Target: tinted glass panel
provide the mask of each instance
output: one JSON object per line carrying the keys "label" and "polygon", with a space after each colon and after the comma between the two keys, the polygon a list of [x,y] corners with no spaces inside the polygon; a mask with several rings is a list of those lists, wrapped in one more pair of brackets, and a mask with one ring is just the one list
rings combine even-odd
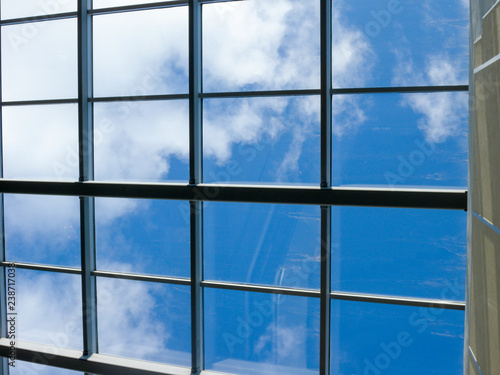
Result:
{"label": "tinted glass panel", "polygon": [[318,374],[319,361],[319,299],[232,291],[214,290],[207,289],[205,293],[205,348],[206,368],[210,370],[247,375],[297,374],[308,375]]}
{"label": "tinted glass panel", "polygon": [[7,19],[38,16],[61,13],[68,12],[73,12],[77,10],[77,0],[52,0],[50,1],[46,0],[42,1],[38,0],[1,0],[1,9],[2,19]]}
{"label": "tinted glass panel", "polygon": [[82,350],[83,337],[82,332],[82,314],[81,281],[79,276],[75,275],[63,274],[16,269],[16,295],[17,317],[18,321],[16,329],[19,341],[27,341],[54,346]]}
{"label": "tinted glass panel", "polygon": [[313,206],[270,205],[260,204],[228,203],[206,203],[204,211],[204,248],[205,278],[209,279],[281,286],[309,288],[319,288],[320,221],[320,208]]}
{"label": "tinted glass panel", "polygon": [[80,238],[79,201],[78,197],[38,196],[30,195],[10,195],[4,195],[5,219],[5,247],[7,260],[20,262],[49,264],[76,267],[80,267]]}
{"label": "tinted glass panel", "polygon": [[247,182],[319,184],[320,152],[319,97],[311,97],[234,99],[208,99],[204,101],[204,121],[203,125],[204,147],[204,182]]}
{"label": "tinted glass panel", "polygon": [[142,181],[188,181],[189,133],[188,102],[183,100],[168,101],[134,102],[123,101],[95,104],[95,177],[99,180]]}
{"label": "tinted glass panel", "polygon": [[320,73],[319,40],[319,0],[292,0],[280,1],[252,0],[203,5],[203,78],[205,91],[246,91],[250,90],[319,88]]}
{"label": "tinted glass panel", "polygon": [[172,8],[94,16],[93,22],[94,30],[94,91],[96,96],[129,96],[181,93],[187,93],[188,89],[187,71],[188,67],[188,16],[187,7],[176,7]]}
{"label": "tinted glass panel", "polygon": [[373,208],[334,207],[332,218],[332,290],[363,293],[397,295],[401,296],[465,301],[466,237],[466,213],[461,211]]}
{"label": "tinted glass panel", "polygon": [[96,230],[97,264],[99,269],[147,274],[189,277],[190,263],[189,257],[190,251],[189,203],[181,201],[162,201],[122,199],[113,199],[97,198],[96,203]]}
{"label": "tinted glass panel", "polygon": [[444,93],[355,95],[333,95],[333,161],[332,172],[334,185],[366,185],[440,187],[467,187],[468,135],[468,97],[467,93]]}
{"label": "tinted glass panel", "polygon": [[190,332],[190,296],[189,287],[115,279],[99,279],[97,284],[99,343],[100,353],[185,366],[190,366],[191,355],[190,350],[191,337]]}
{"label": "tinted glass panel", "polygon": [[2,26],[2,99],[5,101],[77,98],[77,25],[76,18],[63,20],[39,22],[8,26]]}
{"label": "tinted glass panel", "polygon": [[2,132],[4,149],[4,177],[16,179],[53,180],[76,180],[78,176],[78,128],[77,105],[70,104],[66,105],[21,106],[3,108]]}
{"label": "tinted glass panel", "polygon": [[362,0],[333,0],[333,63],[333,87],[367,87],[400,86],[443,85],[468,84],[468,54],[469,50],[468,39],[469,35],[468,26],[469,13],[467,1],[456,0],[444,2],[433,2],[427,3],[417,0],[374,0],[369,2]]}
{"label": "tinted glass panel", "polygon": [[331,355],[331,374],[364,374],[368,375],[381,374],[403,374],[415,375],[424,373],[433,374],[463,374],[464,311],[462,311],[376,304],[370,303],[343,301],[333,301],[331,319],[332,328]]}

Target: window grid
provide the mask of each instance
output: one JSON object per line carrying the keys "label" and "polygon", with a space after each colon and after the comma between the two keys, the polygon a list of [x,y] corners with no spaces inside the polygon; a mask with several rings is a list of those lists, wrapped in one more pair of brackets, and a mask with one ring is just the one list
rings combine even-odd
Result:
{"label": "window grid", "polygon": [[[342,94],[456,91],[468,91],[465,85],[449,86],[393,87],[332,89],[331,79],[332,73],[331,22],[332,0],[320,0],[321,40],[321,90],[279,90],[247,92],[202,93],[201,20],[202,5],[230,0],[182,0],[92,10],[92,0],[79,0],[77,12],[0,21],[0,26],[78,17],[78,98],[3,102],[0,95],[1,106],[79,103],[79,183],[22,181],[4,180],[0,162],[0,223],[3,234],[3,193],[68,195],[80,197],[82,269],[22,263],[16,263],[17,268],[81,275],[83,308],[83,359],[92,356],[92,361],[80,361],[81,353],[62,349],[59,354],[48,360],[48,364],[89,373],[180,374],[213,373],[204,370],[203,288],[212,288],[320,298],[320,375],[330,375],[330,312],[332,299],[463,310],[466,304],[459,302],[335,292],[331,292],[331,206],[347,205],[420,208],[466,209],[467,192],[454,190],[406,189],[360,189],[332,188],[331,163],[332,95]],[[291,96],[296,95],[321,95],[321,188],[262,187],[229,185],[223,186],[204,184],[202,173],[202,102],[204,98]],[[217,201],[312,204],[321,206],[321,279],[320,290],[314,290],[209,281],[203,279],[203,205],[205,201]],[[92,97],[92,15],[171,7],[189,6],[189,94],[118,97]],[[126,100],[139,101],[189,99],[190,117],[190,173],[189,184],[141,184],[93,182],[93,103]],[[128,279],[191,286],[192,369],[184,369],[129,360],[123,366],[112,361],[109,356],[98,354],[96,277]],[[130,274],[97,270],[95,262],[95,226],[94,197],[120,197],[186,200],[190,202],[191,250],[191,279]],[[32,362],[45,355],[44,346],[34,344],[18,348],[19,358]],[[3,236],[0,255],[1,289],[5,294],[5,269],[9,263],[5,256],[5,236]],[[0,318],[6,322],[6,298],[1,298]],[[6,356],[8,345],[3,338],[0,342],[0,354]],[[8,374],[7,359],[3,358],[0,374]],[[6,326],[2,323],[0,335],[6,338]]]}

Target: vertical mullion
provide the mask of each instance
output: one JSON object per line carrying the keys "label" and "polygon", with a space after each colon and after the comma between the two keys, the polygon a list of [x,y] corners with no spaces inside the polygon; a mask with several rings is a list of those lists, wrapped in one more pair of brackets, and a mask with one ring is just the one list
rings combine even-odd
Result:
{"label": "vertical mullion", "polygon": [[[332,80],[332,26],[331,22],[332,8],[332,0],[321,0],[320,10],[321,54],[321,188],[331,188],[332,142],[332,100],[331,96]],[[331,285],[331,212],[332,208],[329,206],[321,206],[321,273],[320,322],[320,375],[330,375],[330,331],[331,303],[330,299]]]}
{"label": "vertical mullion", "polygon": [[[92,18],[88,12],[92,5],[91,0],[78,0],[78,71],[79,93],[78,97],[79,113],[79,181],[88,181],[94,179],[93,153],[93,108],[89,100],[92,95]],[[81,253],[82,281],[83,334],[83,343],[84,355],[90,355],[98,351],[97,328],[97,313],[96,280],[92,273],[95,269],[95,210],[93,197],[80,197]]]}
{"label": "vertical mullion", "polygon": [[[203,182],[202,151],[202,100],[200,96],[202,85],[202,36],[201,15],[202,7],[199,0],[189,0],[189,102],[190,134],[190,184],[195,185]],[[191,328],[192,374],[200,374],[204,369],[204,342],[203,291],[201,284],[203,277],[203,202],[191,201],[190,205],[191,257]]]}
{"label": "vertical mullion", "polygon": [[191,342],[192,358],[192,375],[200,374],[204,369],[204,334],[203,299],[203,291],[201,285],[203,277],[203,251],[202,247],[203,241],[203,233],[202,229],[203,221],[203,202],[195,202],[190,202],[191,216],[191,330],[192,338]]}
{"label": "vertical mullion", "polygon": [[[0,317],[1,321],[0,326],[0,337],[7,337],[7,291],[5,267],[0,267]],[[2,66],[1,51],[0,54],[0,178],[3,178],[3,109],[2,102],[3,104],[2,89]],[[4,194],[0,194],[0,231],[1,236],[0,241],[0,261],[4,262],[6,260],[5,247],[5,237],[4,214]],[[9,375],[8,363],[8,359],[3,356],[0,360],[0,375]],[[2,46],[1,39],[3,28],[0,26],[0,52]]]}
{"label": "vertical mullion", "polygon": [[201,45],[202,41],[201,21],[201,5],[198,0],[189,0],[189,92],[190,140],[190,178],[189,183],[194,185],[202,182],[202,161],[202,100],[200,96],[202,84],[202,49]]}
{"label": "vertical mullion", "polygon": [[321,187],[327,188],[331,187],[332,141],[332,100],[331,96],[332,86],[332,29],[331,21],[332,5],[332,0],[321,0],[321,18],[320,25],[321,35]]}

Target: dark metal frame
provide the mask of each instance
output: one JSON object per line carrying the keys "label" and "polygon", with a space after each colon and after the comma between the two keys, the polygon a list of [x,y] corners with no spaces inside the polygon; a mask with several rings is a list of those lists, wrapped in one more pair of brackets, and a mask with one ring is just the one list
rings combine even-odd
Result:
{"label": "dark metal frame", "polygon": [[[0,21],[0,34],[3,26],[71,18],[78,19],[78,67],[79,83],[78,98],[2,102],[0,93],[0,107],[78,103],[79,109],[79,182],[4,180],[0,163],[0,229],[3,234],[3,193],[72,196],[80,197],[81,236],[81,268],[64,267],[16,262],[15,268],[80,275],[82,283],[83,319],[83,351],[57,348],[57,356],[47,346],[30,343],[18,343],[17,355],[19,359],[95,374],[165,374],[180,375],[217,374],[204,369],[204,336],[203,289],[208,288],[320,298],[320,375],[330,375],[330,320],[332,300],[342,300],[458,310],[465,310],[465,303],[460,302],[331,291],[331,206],[365,206],[467,210],[467,191],[399,188],[367,188],[331,187],[332,145],[332,95],[467,91],[469,86],[435,86],[351,88],[332,88],[331,16],[332,12],[332,0],[320,0],[321,89],[255,91],[251,92],[202,92],[202,4],[239,0],[177,0],[137,5],[98,9],[92,9],[92,0],[79,0],[77,12],[21,18]],[[321,108],[321,184],[316,187],[298,186],[216,185],[203,183],[202,128],[202,99],[217,98],[305,96],[320,96]],[[303,289],[203,280],[203,203],[213,201],[317,205],[321,207],[321,230],[320,289]],[[184,94],[119,97],[94,97],[92,71],[92,17],[105,14],[174,7],[189,6],[189,92]],[[147,101],[152,100],[189,100],[190,120],[190,171],[189,184],[158,183],[115,183],[94,181],[93,166],[93,103],[120,101]],[[129,359],[117,359],[98,353],[96,277],[115,278],[191,286],[192,367],[184,368]],[[97,270],[95,262],[95,226],[94,197],[107,197],[182,200],[190,202],[191,249],[191,278],[178,278]],[[11,264],[5,257],[4,235],[0,244],[0,290],[5,294],[5,269]],[[6,303],[4,294],[0,301],[0,335],[6,338]],[[3,337],[0,342],[0,356],[8,356],[9,342]],[[8,375],[7,360],[3,357],[0,369],[0,375]],[[2,143],[0,130],[0,160]]]}

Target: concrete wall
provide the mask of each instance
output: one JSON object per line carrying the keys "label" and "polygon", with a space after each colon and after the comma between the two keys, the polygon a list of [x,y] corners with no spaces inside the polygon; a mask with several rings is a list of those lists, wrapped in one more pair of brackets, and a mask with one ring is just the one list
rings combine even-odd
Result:
{"label": "concrete wall", "polygon": [[474,70],[471,85],[473,95],[472,106],[472,120],[470,149],[471,171],[469,218],[469,253],[468,316],[469,320],[467,329],[466,352],[467,363],[466,370],[470,375],[500,375],[500,206],[500,1],[488,0],[471,0],[472,23],[471,27],[474,44],[472,58]]}

